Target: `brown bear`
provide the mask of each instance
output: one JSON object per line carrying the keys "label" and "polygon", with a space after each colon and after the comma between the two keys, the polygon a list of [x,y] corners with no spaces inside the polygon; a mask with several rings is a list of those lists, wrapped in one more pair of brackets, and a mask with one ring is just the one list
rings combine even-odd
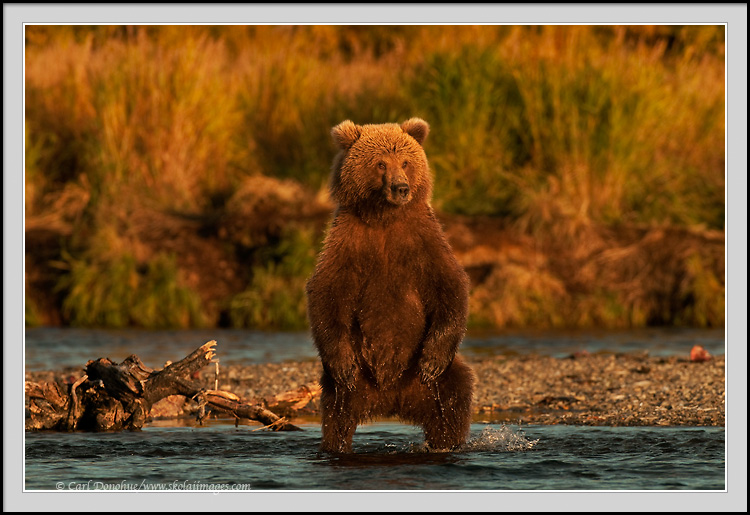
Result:
{"label": "brown bear", "polygon": [[307,284],[308,313],[313,339],[322,362],[322,452],[351,452],[353,435],[358,424],[379,416],[394,416],[423,428],[429,449],[454,449],[465,442],[470,428],[474,374],[456,354],[466,330],[469,288],[468,276],[455,258],[431,206],[432,180],[423,146],[430,128],[423,119],[413,118],[402,123],[359,125],[347,120],[332,129],[332,135],[340,150],[333,163],[330,190],[336,209],[314,272]]}

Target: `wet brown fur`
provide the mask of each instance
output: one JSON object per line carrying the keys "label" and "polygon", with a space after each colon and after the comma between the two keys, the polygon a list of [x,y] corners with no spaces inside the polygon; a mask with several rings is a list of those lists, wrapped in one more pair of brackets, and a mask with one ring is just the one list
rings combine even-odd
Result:
{"label": "wet brown fur", "polygon": [[430,205],[432,181],[422,144],[430,128],[422,119],[414,118],[400,124],[358,125],[346,120],[331,131],[341,151],[334,161],[331,180],[331,192],[337,208],[314,272],[307,285],[308,312],[313,338],[323,364],[322,389],[323,434],[321,451],[350,453],[355,426],[378,416],[396,416],[405,421],[422,426],[428,446],[434,449],[453,449],[465,442],[469,430],[474,379],[472,370],[455,354],[465,333],[468,310],[469,281],[466,273],[456,260]]}

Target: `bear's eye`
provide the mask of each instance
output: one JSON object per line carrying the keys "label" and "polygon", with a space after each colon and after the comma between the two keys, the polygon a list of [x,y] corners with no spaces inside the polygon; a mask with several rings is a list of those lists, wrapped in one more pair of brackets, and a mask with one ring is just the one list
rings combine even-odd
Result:
{"label": "bear's eye", "polygon": [[404,161],[402,164],[402,168],[406,168],[408,164],[408,161]]}
{"label": "bear's eye", "polygon": [[386,168],[386,164],[382,161],[378,163],[378,168],[382,170],[385,170]]}

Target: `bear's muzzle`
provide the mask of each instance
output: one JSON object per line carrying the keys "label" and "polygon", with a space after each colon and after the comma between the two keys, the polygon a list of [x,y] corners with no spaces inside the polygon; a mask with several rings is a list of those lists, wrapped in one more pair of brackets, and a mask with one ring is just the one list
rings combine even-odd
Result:
{"label": "bear's muzzle", "polygon": [[406,175],[402,173],[391,177],[384,176],[384,180],[385,184],[384,193],[388,202],[397,205],[401,205],[405,204],[411,200],[411,190]]}

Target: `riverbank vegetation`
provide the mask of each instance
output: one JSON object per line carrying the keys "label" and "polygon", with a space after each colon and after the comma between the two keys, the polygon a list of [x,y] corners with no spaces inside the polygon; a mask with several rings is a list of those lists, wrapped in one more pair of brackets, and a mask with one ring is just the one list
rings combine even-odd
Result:
{"label": "riverbank vegetation", "polygon": [[306,328],[304,282],[311,271],[331,209],[325,186],[334,151],[329,128],[347,118],[359,123],[391,122],[419,115],[432,125],[425,148],[435,177],[434,203],[460,259],[472,277],[471,324],[475,327],[518,327],[686,325],[715,327],[724,325],[724,51],[724,26],[26,26],[25,74],[26,324],[66,324],[84,326]]}

